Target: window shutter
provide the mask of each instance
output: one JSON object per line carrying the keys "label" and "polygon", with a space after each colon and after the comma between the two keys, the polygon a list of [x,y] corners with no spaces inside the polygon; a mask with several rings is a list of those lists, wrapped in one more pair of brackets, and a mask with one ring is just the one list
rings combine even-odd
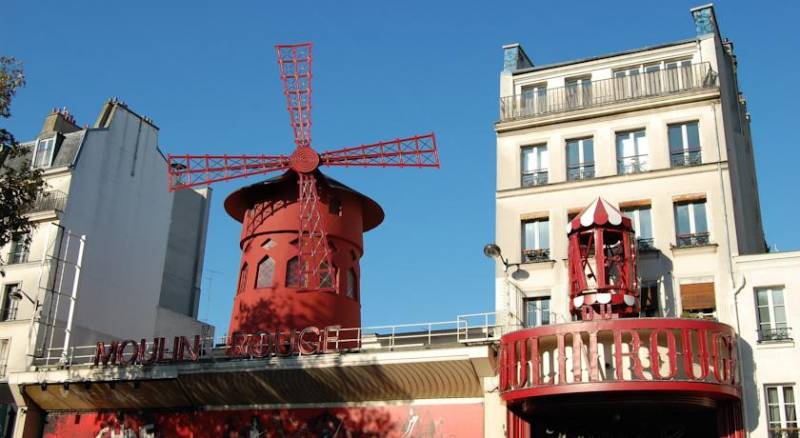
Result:
{"label": "window shutter", "polygon": [[680,285],[682,307],[684,311],[693,311],[711,309],[716,309],[714,282],[709,283],[704,283],[686,284]]}

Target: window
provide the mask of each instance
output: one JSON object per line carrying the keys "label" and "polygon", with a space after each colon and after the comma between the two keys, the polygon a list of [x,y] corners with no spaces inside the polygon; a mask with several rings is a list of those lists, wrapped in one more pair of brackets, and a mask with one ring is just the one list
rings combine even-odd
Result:
{"label": "window", "polygon": [[296,255],[287,262],[286,279],[286,287],[299,288],[301,285],[301,281],[300,277],[301,275],[300,268],[299,259]]}
{"label": "window", "polygon": [[704,316],[712,314],[716,310],[715,299],[715,290],[713,282],[700,282],[696,283],[680,284],[681,305],[685,316],[691,317],[694,316]]}
{"label": "window", "polygon": [[639,66],[616,71],[614,73],[615,82],[614,80],[616,98],[620,100],[634,97],[638,97],[641,93],[640,75]]}
{"label": "window", "polygon": [[239,283],[238,285],[237,294],[244,292],[246,284],[246,281],[248,266],[246,262],[242,267],[240,273]]}
{"label": "window", "polygon": [[567,179],[570,181],[592,178],[595,176],[593,147],[593,138],[587,138],[583,139],[567,140]]}
{"label": "window", "polygon": [[654,250],[653,241],[651,214],[651,207],[649,205],[622,209],[622,213],[631,220],[636,235],[639,251]]}
{"label": "window", "polygon": [[530,115],[543,113],[547,111],[547,87],[546,83],[539,83],[541,84],[528,85],[521,87],[521,107],[523,115]]}
{"label": "window", "polygon": [[673,124],[668,126],[668,135],[672,167],[676,167],[691,166],[701,164],[700,139],[699,141],[698,121],[679,124]]}
{"label": "window", "polygon": [[640,294],[641,300],[640,305],[640,317],[657,317],[659,309],[659,283],[656,281],[643,281],[640,290]]}
{"label": "window", "polygon": [[4,289],[2,307],[0,310],[0,321],[6,321],[15,320],[17,314],[19,299],[15,299],[13,292],[18,292],[19,284],[17,283],[6,285]]}
{"label": "window", "polygon": [[22,263],[26,263],[28,261],[29,251],[29,243],[30,235],[26,234],[16,238],[12,240],[8,259],[10,264]]}
{"label": "window", "polygon": [[649,147],[646,135],[645,130],[616,133],[616,143],[618,170],[618,174],[629,174],[643,172],[649,170],[649,164],[648,160],[649,152]]}
{"label": "window", "polygon": [[662,88],[661,85],[661,63],[657,64],[644,65],[644,73],[642,77],[643,81],[644,90],[643,90],[646,95],[656,95],[660,94]]}
{"label": "window", "polygon": [[522,147],[521,168],[521,182],[523,187],[529,187],[538,185],[547,184],[548,180],[548,153],[546,144]]}
{"label": "window", "polygon": [[667,91],[673,92],[692,88],[694,85],[694,77],[691,60],[682,60],[678,61],[665,62],[665,79]]}
{"label": "window", "polygon": [[273,277],[275,269],[275,262],[273,258],[266,256],[259,264],[257,270],[256,284],[255,288],[262,288],[273,287]]}
{"label": "window", "polygon": [[7,373],[7,366],[10,347],[10,339],[0,339],[0,376],[5,377]]}
{"label": "window", "polygon": [[346,288],[347,297],[354,299],[356,298],[357,288],[357,280],[355,270],[351,268],[347,272],[347,290]]}
{"label": "window", "polygon": [[334,263],[332,271],[328,269],[328,264],[325,262],[321,262],[319,271],[320,277],[320,288],[332,288],[336,289],[336,280],[338,276],[338,268]]}
{"label": "window", "polygon": [[550,296],[545,297],[529,298],[524,299],[524,315],[526,327],[535,327],[550,324]]}
{"label": "window", "polygon": [[690,89],[697,86],[694,81],[693,66],[690,60],[672,60],[655,63],[632,66],[614,71],[614,80],[615,96],[618,100],[667,94]]}
{"label": "window", "polygon": [[546,217],[540,219],[530,220],[522,222],[522,262],[537,262],[549,260],[549,221]]}
{"label": "window", "polygon": [[783,288],[778,287],[772,288],[762,288],[756,289],[756,300],[759,336],[759,342],[766,341],[771,341],[786,340],[790,339],[789,330],[786,319],[786,314],[783,293]]}
{"label": "window", "polygon": [[798,434],[793,385],[789,384],[782,385],[765,385],[768,423],[771,438],[797,438]]}
{"label": "window", "polygon": [[696,201],[684,202],[675,204],[674,211],[676,230],[676,243],[677,247],[688,247],[701,246],[709,244],[709,237],[706,213],[706,200],[694,200]]}
{"label": "window", "polygon": [[590,77],[583,77],[579,78],[570,78],[565,80],[565,87],[567,108],[572,109],[591,106],[592,100],[592,83]]}
{"label": "window", "polygon": [[55,143],[55,137],[51,137],[53,138],[38,140],[34,149],[32,166],[35,168],[46,168],[51,167]]}

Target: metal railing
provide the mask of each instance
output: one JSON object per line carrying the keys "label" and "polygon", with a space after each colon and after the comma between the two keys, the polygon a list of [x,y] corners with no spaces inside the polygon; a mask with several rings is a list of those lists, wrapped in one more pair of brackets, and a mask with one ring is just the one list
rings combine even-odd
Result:
{"label": "metal railing", "polygon": [[618,174],[631,174],[649,171],[649,162],[648,155],[637,155],[633,156],[622,157],[617,160]]}
{"label": "metal railing", "polygon": [[35,213],[45,211],[56,211],[63,212],[66,205],[67,197],[67,193],[55,190],[46,192],[35,200],[32,206],[26,210],[26,213]]}
{"label": "metal railing", "polygon": [[709,63],[699,63],[692,65],[612,78],[553,88],[541,89],[537,93],[514,95],[500,98],[500,122],[538,117],[583,109],[600,107],[618,103],[700,91],[717,87],[717,74],[710,67]]}
{"label": "metal railing", "polygon": [[643,252],[651,251],[655,251],[656,249],[654,246],[654,238],[637,238],[638,251]]}
{"label": "metal railing", "polygon": [[[339,328],[335,338],[329,341],[333,349],[341,353],[364,351],[395,351],[403,349],[412,349],[429,348],[437,345],[487,343],[499,340],[503,333],[503,327],[495,312],[480,313],[460,315],[453,321],[434,322],[350,328]],[[42,368],[94,364],[97,345],[70,346],[65,356],[62,348],[45,348],[43,356],[33,358],[33,365]],[[230,349],[234,342],[232,336],[201,337],[202,352],[200,360],[231,360]],[[245,339],[268,335],[264,334],[253,334],[237,339],[243,345],[251,345]],[[170,358],[172,342],[168,336],[164,356]],[[107,349],[111,340],[106,338],[105,342]],[[251,357],[257,357],[257,352],[251,352]],[[149,356],[151,351],[140,353]],[[147,339],[150,349],[152,339]],[[248,352],[244,351],[243,356],[247,357]],[[237,356],[241,360],[242,354]]]}
{"label": "metal railing", "polygon": [[540,249],[524,249],[522,252],[522,263],[532,263],[545,262],[550,260],[550,248],[542,248]]}
{"label": "metal railing", "polygon": [[787,341],[792,340],[790,332],[791,331],[790,327],[780,327],[776,328],[759,328],[758,333],[758,342],[783,341]]}
{"label": "metal railing", "polygon": [[800,438],[800,428],[794,427],[789,427],[785,428],[769,428],[769,438]]}
{"label": "metal railing", "polygon": [[702,158],[700,149],[693,149],[679,152],[675,152],[671,154],[671,167],[683,167],[694,166],[702,164]]}
{"label": "metal railing", "polygon": [[699,233],[685,234],[678,234],[676,237],[676,246],[679,248],[683,248],[705,246],[710,244],[709,232],[697,232]]}
{"label": "metal railing", "polygon": [[577,165],[572,166],[568,166],[567,171],[567,177],[568,181],[574,181],[595,178],[595,168],[594,163],[582,163]]}
{"label": "metal railing", "polygon": [[522,187],[529,187],[547,184],[548,182],[548,170],[537,170],[530,172],[523,172],[521,176],[521,181]]}

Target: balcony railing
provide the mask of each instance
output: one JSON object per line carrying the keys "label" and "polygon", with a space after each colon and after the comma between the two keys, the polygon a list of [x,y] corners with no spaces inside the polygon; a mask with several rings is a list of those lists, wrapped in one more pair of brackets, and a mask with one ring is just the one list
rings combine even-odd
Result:
{"label": "balcony railing", "polygon": [[779,327],[777,328],[760,328],[758,332],[758,342],[783,341],[788,341],[792,340],[789,327]]}
{"label": "balcony railing", "polygon": [[522,263],[536,263],[548,261],[550,260],[550,248],[543,248],[541,249],[526,249],[522,251]]}
{"label": "balcony railing", "polygon": [[618,159],[618,174],[631,174],[645,172],[649,170],[649,160],[647,155],[638,155],[632,156],[623,157]]}
{"label": "balcony railing", "polygon": [[681,167],[694,166],[702,164],[702,160],[701,153],[700,149],[693,149],[679,152],[675,152],[671,154],[671,163],[672,167]]}
{"label": "balcony railing", "polygon": [[547,184],[548,182],[548,170],[536,170],[538,171],[527,172],[523,172],[521,180],[522,187],[529,187]]}
{"label": "balcony railing", "polygon": [[683,248],[696,247],[710,245],[709,232],[698,232],[700,233],[686,234],[678,234],[676,237],[676,246],[679,248]]}
{"label": "balcony railing", "polygon": [[800,438],[800,428],[794,427],[790,427],[786,428],[769,428],[769,438]]}
{"label": "balcony railing", "polygon": [[593,163],[584,163],[579,165],[573,166],[569,166],[567,169],[567,177],[569,181],[574,181],[595,178],[595,167]]}
{"label": "balcony railing", "polygon": [[638,251],[641,252],[655,251],[656,249],[654,246],[654,238],[638,238],[637,241]]}
{"label": "balcony railing", "polygon": [[58,211],[63,212],[67,201],[67,195],[60,191],[50,191],[45,193],[36,199],[33,204],[25,213],[35,213],[45,211]]}
{"label": "balcony railing", "polygon": [[618,103],[700,91],[717,87],[717,75],[707,62],[639,74],[587,82],[577,85],[537,90],[537,93],[508,96],[500,98],[500,121],[504,122],[513,120],[538,117],[589,108],[602,107]]}

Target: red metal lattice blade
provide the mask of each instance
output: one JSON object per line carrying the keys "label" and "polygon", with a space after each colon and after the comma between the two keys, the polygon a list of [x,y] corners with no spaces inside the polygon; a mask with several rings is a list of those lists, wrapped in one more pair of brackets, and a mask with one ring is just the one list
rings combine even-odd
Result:
{"label": "red metal lattice blade", "polygon": [[287,101],[287,105],[294,134],[296,146],[311,146],[311,135],[312,49],[312,43],[303,43],[290,45],[275,45],[280,71],[280,75],[284,85],[284,91]]}
{"label": "red metal lattice blade", "polygon": [[300,216],[298,235],[298,241],[300,276],[300,282],[302,289],[317,290],[334,289],[334,272],[324,224],[324,217],[319,210],[319,197],[316,178],[312,174],[298,173]]}
{"label": "red metal lattice blade", "polygon": [[439,167],[439,160],[435,134],[430,134],[398,139],[325,152],[320,155],[321,165],[338,166],[383,167]]}
{"label": "red metal lattice blade", "polygon": [[287,169],[289,165],[289,157],[282,155],[168,155],[169,187],[171,191],[192,187],[207,185],[211,183]]}

